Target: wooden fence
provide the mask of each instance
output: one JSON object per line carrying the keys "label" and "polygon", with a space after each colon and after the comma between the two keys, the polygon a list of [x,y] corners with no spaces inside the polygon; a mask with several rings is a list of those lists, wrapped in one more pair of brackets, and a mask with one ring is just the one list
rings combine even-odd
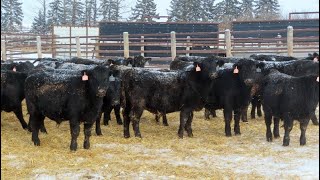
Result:
{"label": "wooden fence", "polygon": [[[227,29],[223,32],[179,33],[174,32],[158,34],[129,34],[125,32],[119,35],[97,36],[58,37],[53,35],[47,36],[28,36],[28,38],[21,38],[13,37],[9,34],[1,34],[1,46],[2,60],[10,59],[15,60],[32,59],[44,57],[44,55],[51,57],[78,57],[104,59],[111,57],[120,56],[127,57],[139,54],[150,57],[150,54],[162,54],[163,58],[151,57],[157,59],[173,60],[178,55],[191,55],[198,54],[203,55],[224,54],[228,57],[239,55],[257,53],[270,53],[275,54],[284,53],[291,56],[297,53],[301,53],[305,55],[308,53],[318,51],[319,47],[319,36],[299,37],[294,37],[294,32],[305,31],[311,31],[319,33],[319,29],[295,29],[290,26],[286,29],[280,30],[263,30],[259,31],[260,34],[267,33],[274,33],[274,38],[250,38],[250,31],[231,31]],[[234,38],[233,36],[240,33],[244,33],[248,34],[248,38]],[[148,47],[161,47],[165,50],[148,50]],[[287,37],[282,37],[277,34],[281,32],[287,32]],[[69,39],[68,43],[61,43],[60,39]],[[204,35],[211,36],[214,38],[203,38]],[[82,38],[86,39],[85,43],[80,43]]]}

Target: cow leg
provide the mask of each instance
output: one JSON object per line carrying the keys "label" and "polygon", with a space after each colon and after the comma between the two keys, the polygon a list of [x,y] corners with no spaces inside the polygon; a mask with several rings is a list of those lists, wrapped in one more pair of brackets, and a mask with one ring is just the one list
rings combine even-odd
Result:
{"label": "cow leg", "polygon": [[319,122],[316,116],[315,112],[313,112],[311,118],[313,125],[319,125]]}
{"label": "cow leg", "polygon": [[72,151],[76,151],[77,149],[77,139],[79,135],[80,131],[80,123],[78,119],[73,119],[69,121],[70,125],[71,139],[70,150]]}
{"label": "cow leg", "polygon": [[293,127],[293,119],[291,118],[287,115],[288,116],[285,116],[284,120],[284,124],[285,134],[283,140],[283,146],[288,146],[290,142],[290,133]]}
{"label": "cow leg", "polygon": [[179,128],[178,133],[179,138],[183,138],[184,134],[184,131],[185,125],[187,121],[190,116],[190,114],[191,110],[186,109],[182,109],[180,112],[180,124]]}
{"label": "cow leg", "polygon": [[210,110],[206,108],[205,109],[204,115],[206,120],[209,120],[210,118]]}
{"label": "cow leg", "polygon": [[124,136],[125,138],[129,138],[130,136],[130,132],[129,128],[130,122],[130,118],[129,116],[131,109],[132,108],[127,105],[123,110],[122,112],[123,116],[124,124],[123,122],[124,132]]}
{"label": "cow leg", "polygon": [[242,108],[241,110],[237,109],[238,110],[234,110],[234,129],[235,135],[241,135],[240,128],[240,117],[242,114]]}
{"label": "cow leg", "polygon": [[275,117],[274,118],[274,129],[273,130],[274,138],[279,138],[280,137],[279,130],[279,125],[280,119]]}
{"label": "cow leg", "polygon": [[187,131],[188,137],[193,137],[192,129],[191,125],[192,125],[193,116],[193,112],[191,112],[185,125],[185,130]]}
{"label": "cow leg", "polygon": [[159,112],[155,114],[155,118],[156,122],[159,122],[161,116]]}
{"label": "cow leg", "polygon": [[122,125],[123,124],[120,114],[120,107],[121,109],[120,105],[116,105],[115,107],[114,105],[114,112],[116,117],[117,123],[118,125]]}
{"label": "cow leg", "polygon": [[139,107],[134,107],[136,108],[133,108],[130,114],[130,118],[132,118],[132,124],[135,135],[135,137],[139,137],[142,138],[139,126],[140,119],[142,115],[143,111],[143,109]]}
{"label": "cow leg", "polygon": [[252,104],[251,113],[251,119],[255,119],[255,111],[257,107],[257,103],[255,99],[252,99],[251,104]]}
{"label": "cow leg", "polygon": [[100,122],[102,114],[102,112],[99,112],[99,114],[96,120],[96,127],[95,131],[96,129],[96,134],[99,136],[103,135],[102,134]]}
{"label": "cow leg", "polygon": [[33,141],[35,146],[40,146],[40,140],[38,134],[39,136],[39,132],[41,125],[41,116],[37,114],[33,113],[31,114],[30,115],[30,121],[29,119],[30,123],[32,132],[32,141]]}
{"label": "cow leg", "polygon": [[110,116],[111,110],[112,112],[112,107],[109,106],[107,107],[103,110],[104,114],[104,118],[103,123],[105,126],[109,125],[109,121],[111,120]]}
{"label": "cow leg", "polygon": [[215,109],[211,109],[210,112],[210,113],[214,119],[216,116],[217,118],[216,111]]}
{"label": "cow leg", "polygon": [[302,146],[306,144],[306,137],[305,135],[309,121],[309,119],[302,119],[304,120],[300,120],[300,128],[301,132],[300,141],[300,145]]}
{"label": "cow leg", "polygon": [[162,116],[163,125],[165,126],[169,126],[168,123],[166,115],[166,113],[163,113]]}
{"label": "cow leg", "polygon": [[248,106],[244,106],[246,107],[241,108],[241,120],[244,122],[248,122],[247,117]]}
{"label": "cow leg", "polygon": [[93,123],[84,123],[84,133],[85,137],[83,146],[85,150],[86,149],[89,149],[90,147],[90,143],[91,129],[93,125]]}
{"label": "cow leg", "polygon": [[23,117],[21,104],[19,107],[14,110],[14,113],[20,122],[21,125],[23,129],[27,129],[28,127],[28,126]]}
{"label": "cow leg", "polygon": [[272,135],[271,128],[272,120],[272,116],[271,112],[265,110],[265,118],[266,130],[267,128],[266,133],[266,138],[268,142],[272,142]]}
{"label": "cow leg", "polygon": [[257,113],[258,117],[262,117],[262,113],[261,108],[262,105],[260,100],[258,100],[257,103]]}
{"label": "cow leg", "polygon": [[232,115],[232,110],[230,109],[226,109],[226,108],[223,110],[225,122],[225,133],[227,137],[231,137],[232,136],[231,131],[231,127],[230,123],[231,125]]}

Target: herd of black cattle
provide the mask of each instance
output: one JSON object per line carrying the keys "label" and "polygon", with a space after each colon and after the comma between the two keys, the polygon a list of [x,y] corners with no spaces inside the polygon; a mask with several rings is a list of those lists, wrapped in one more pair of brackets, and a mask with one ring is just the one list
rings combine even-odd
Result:
{"label": "herd of black cattle", "polygon": [[[279,137],[279,123],[280,119],[284,121],[285,134],[283,140],[283,145],[288,147],[290,140],[289,134],[293,126],[293,120],[299,120],[301,130],[300,145],[306,145],[306,139],[305,134],[310,118],[315,125],[319,125],[315,112],[319,99],[319,55],[315,53],[308,57],[304,58],[270,55],[252,55],[248,58],[202,57],[177,57],[170,65],[170,70],[163,69],[159,70],[143,68],[150,59],[139,56],[132,58],[120,58],[106,61],[75,58],[65,60],[49,58],[38,59],[32,63],[1,61],[1,111],[14,112],[24,129],[28,129],[32,134],[32,140],[36,146],[40,146],[39,131],[47,132],[44,123],[45,116],[59,123],[66,120],[70,122],[71,138],[70,150],[76,150],[80,127],[80,123],[83,122],[85,138],[83,146],[87,150],[90,146],[91,128],[96,121],[96,134],[101,136],[100,120],[104,112],[103,124],[108,125],[111,112],[114,108],[117,123],[124,126],[124,138],[130,138],[129,126],[131,121],[135,137],[141,137],[139,124],[142,113],[146,110],[154,114],[157,121],[162,117],[164,125],[168,125],[166,114],[180,111],[180,124],[178,132],[178,137],[183,138],[185,130],[189,138],[193,136],[192,128],[193,112],[205,108],[205,118],[214,117],[216,109],[223,109],[225,124],[225,136],[232,136],[230,121],[234,118],[234,135],[240,135],[240,119],[247,122],[247,110],[251,101],[252,107],[251,118],[255,118],[255,111],[257,107],[258,116],[262,116],[261,109],[262,104],[267,130],[266,134],[267,142]],[[29,116],[30,116],[28,125],[23,118],[21,102],[25,97]],[[273,136],[271,131],[272,117],[274,123]],[[120,114],[120,107],[124,108],[122,111],[123,123]]]}

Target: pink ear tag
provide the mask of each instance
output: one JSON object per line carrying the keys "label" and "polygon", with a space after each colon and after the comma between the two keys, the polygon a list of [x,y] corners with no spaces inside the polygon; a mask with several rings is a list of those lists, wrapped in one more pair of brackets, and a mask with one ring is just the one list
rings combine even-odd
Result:
{"label": "pink ear tag", "polygon": [[200,72],[201,70],[201,69],[197,64],[196,68],[196,72]]}
{"label": "pink ear tag", "polygon": [[16,71],[16,67],[13,67],[12,71],[13,70],[15,73]]}
{"label": "pink ear tag", "polygon": [[316,80],[318,83],[319,81],[319,75]]}
{"label": "pink ear tag", "polygon": [[313,60],[314,62],[318,62],[318,58],[316,56]]}
{"label": "pink ear tag", "polygon": [[88,81],[88,77],[84,71],[84,75],[82,77],[82,81]]}
{"label": "pink ear tag", "polygon": [[239,72],[238,67],[237,69],[237,65],[233,72],[234,74],[238,74]]}

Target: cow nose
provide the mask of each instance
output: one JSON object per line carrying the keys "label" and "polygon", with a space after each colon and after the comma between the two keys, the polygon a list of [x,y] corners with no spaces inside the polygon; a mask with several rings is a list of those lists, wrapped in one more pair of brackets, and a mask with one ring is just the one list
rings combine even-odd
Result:
{"label": "cow nose", "polygon": [[246,85],[252,85],[254,81],[252,80],[254,79],[247,79],[244,81]]}
{"label": "cow nose", "polygon": [[217,78],[218,77],[218,73],[216,72],[213,73],[209,76],[213,79]]}
{"label": "cow nose", "polygon": [[113,105],[119,105],[120,103],[120,101],[115,101],[114,100]]}
{"label": "cow nose", "polygon": [[104,89],[99,89],[98,92],[97,96],[98,95],[100,97],[101,97],[105,96],[106,92]]}

